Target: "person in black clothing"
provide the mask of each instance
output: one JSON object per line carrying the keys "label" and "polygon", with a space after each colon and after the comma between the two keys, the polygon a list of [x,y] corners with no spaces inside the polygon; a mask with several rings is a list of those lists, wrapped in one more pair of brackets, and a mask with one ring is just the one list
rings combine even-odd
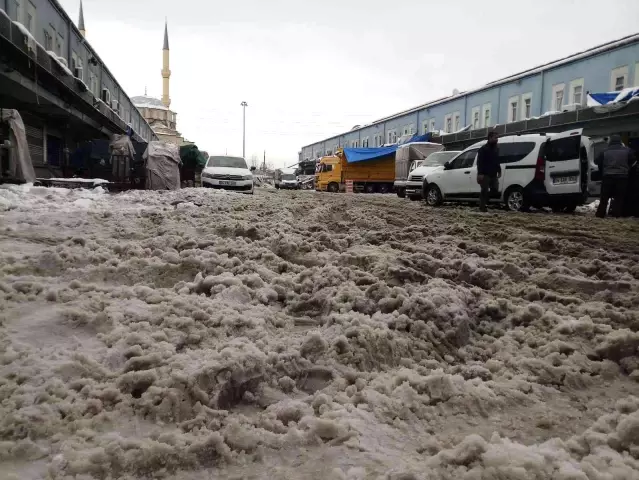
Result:
{"label": "person in black clothing", "polygon": [[596,158],[595,162],[602,173],[602,181],[600,202],[596,214],[597,217],[604,218],[607,212],[609,200],[614,197],[614,202],[613,207],[610,212],[612,216],[620,216],[624,209],[624,202],[628,185],[630,172],[636,160],[632,150],[624,146],[619,135],[611,135],[607,149]]}
{"label": "person in black clothing", "polygon": [[501,176],[501,166],[499,161],[498,134],[494,131],[489,131],[487,138],[487,143],[480,148],[478,152],[477,163],[477,183],[481,186],[480,205],[480,211],[487,212],[487,206],[490,194],[497,194],[499,189],[499,184],[498,180]]}

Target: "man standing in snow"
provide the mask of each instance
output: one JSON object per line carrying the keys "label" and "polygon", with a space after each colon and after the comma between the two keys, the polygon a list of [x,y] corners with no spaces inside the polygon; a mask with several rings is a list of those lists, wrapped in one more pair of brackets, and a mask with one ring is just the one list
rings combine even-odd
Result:
{"label": "man standing in snow", "polygon": [[481,186],[480,205],[480,212],[487,212],[487,206],[490,194],[494,194],[498,192],[499,188],[499,184],[498,180],[501,176],[501,168],[499,160],[498,135],[496,131],[489,131],[487,138],[487,143],[480,148],[478,152],[477,163],[477,183]]}
{"label": "man standing in snow", "polygon": [[604,218],[607,212],[609,200],[615,198],[611,212],[612,216],[619,216],[623,210],[623,205],[628,185],[630,170],[635,162],[635,157],[633,151],[622,144],[620,135],[611,135],[608,146],[597,158],[595,162],[602,173],[602,181],[600,202],[596,214],[597,217]]}

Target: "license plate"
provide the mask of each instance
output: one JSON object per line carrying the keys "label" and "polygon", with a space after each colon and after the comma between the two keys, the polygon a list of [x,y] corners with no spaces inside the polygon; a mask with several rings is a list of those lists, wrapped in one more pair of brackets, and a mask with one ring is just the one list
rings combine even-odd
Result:
{"label": "license plate", "polygon": [[563,176],[559,177],[554,177],[553,180],[553,184],[566,184],[577,183],[578,180],[578,176]]}
{"label": "license plate", "polygon": [[236,182],[232,181],[220,180],[219,183],[221,185],[225,185],[232,186],[236,185]]}

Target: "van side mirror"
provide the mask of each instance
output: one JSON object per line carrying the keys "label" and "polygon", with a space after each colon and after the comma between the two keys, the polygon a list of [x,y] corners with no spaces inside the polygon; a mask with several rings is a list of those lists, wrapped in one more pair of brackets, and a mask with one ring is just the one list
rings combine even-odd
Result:
{"label": "van side mirror", "polygon": [[448,160],[446,163],[445,161],[444,168],[446,170],[450,169],[450,163]]}
{"label": "van side mirror", "polygon": [[250,169],[251,172],[253,172],[257,169],[256,168],[255,166],[251,166]]}

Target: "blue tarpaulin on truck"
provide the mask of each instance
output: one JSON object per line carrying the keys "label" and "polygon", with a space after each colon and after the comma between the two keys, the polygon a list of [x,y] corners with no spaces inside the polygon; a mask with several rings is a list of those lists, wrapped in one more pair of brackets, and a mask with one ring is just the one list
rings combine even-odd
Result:
{"label": "blue tarpaulin on truck", "polygon": [[397,144],[392,146],[373,148],[345,148],[344,151],[345,156],[348,163],[353,163],[371,160],[394,154],[398,148]]}
{"label": "blue tarpaulin on truck", "polygon": [[406,138],[395,145],[372,148],[344,148],[344,152],[348,163],[353,163],[380,158],[395,153],[399,146],[417,142],[430,142],[432,135],[430,132],[423,135],[415,134],[411,137]]}

